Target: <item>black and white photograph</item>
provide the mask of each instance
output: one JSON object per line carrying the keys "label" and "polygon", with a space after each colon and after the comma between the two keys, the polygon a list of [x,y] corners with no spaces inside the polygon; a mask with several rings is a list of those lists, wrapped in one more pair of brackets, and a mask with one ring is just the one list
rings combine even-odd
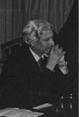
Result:
{"label": "black and white photograph", "polygon": [[78,83],[79,85],[78,76],[78,0],[0,0],[0,117],[78,117]]}

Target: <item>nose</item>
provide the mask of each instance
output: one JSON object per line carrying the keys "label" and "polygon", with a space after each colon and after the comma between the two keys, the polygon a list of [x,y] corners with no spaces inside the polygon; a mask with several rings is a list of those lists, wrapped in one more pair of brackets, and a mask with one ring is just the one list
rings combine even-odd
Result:
{"label": "nose", "polygon": [[54,46],[54,41],[51,37],[49,42],[51,46]]}

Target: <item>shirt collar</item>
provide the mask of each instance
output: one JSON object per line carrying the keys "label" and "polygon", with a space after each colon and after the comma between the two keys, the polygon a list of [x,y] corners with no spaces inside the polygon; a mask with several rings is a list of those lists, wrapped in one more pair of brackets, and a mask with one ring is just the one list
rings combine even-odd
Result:
{"label": "shirt collar", "polygon": [[29,48],[33,56],[37,62],[39,61],[40,57],[30,48]]}

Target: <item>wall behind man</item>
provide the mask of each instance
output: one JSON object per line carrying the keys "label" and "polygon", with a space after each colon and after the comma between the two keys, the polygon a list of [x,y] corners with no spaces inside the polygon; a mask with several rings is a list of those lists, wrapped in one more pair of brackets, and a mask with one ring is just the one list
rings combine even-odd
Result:
{"label": "wall behind man", "polygon": [[79,97],[79,85],[78,70],[78,64],[79,66],[78,59],[78,1],[76,0],[74,3],[74,5],[72,9],[69,17],[63,28],[60,32],[57,38],[57,43],[60,43],[60,46],[61,44],[66,51],[67,53],[67,59],[70,67],[71,75],[72,78],[74,83],[74,89],[73,93],[74,91],[73,95],[74,93],[73,99],[75,96],[75,100],[73,102],[73,107],[75,112],[73,113],[75,114],[74,117],[77,117],[77,112],[78,114],[77,110],[78,110],[77,106],[78,108],[77,104],[78,106],[78,102],[77,100],[79,99],[78,95]]}
{"label": "wall behind man", "polygon": [[[24,16],[23,5],[21,2],[23,1],[21,0],[0,0],[0,45],[3,43],[7,43],[5,42],[10,41],[20,36],[21,36],[22,31],[23,27],[23,21],[24,17],[22,16]],[[0,50],[0,59],[1,57],[1,48]]]}
{"label": "wall behind man", "polygon": [[24,24],[23,26],[24,22],[23,24],[25,18],[23,17],[25,16],[24,13],[24,8],[22,2],[22,0],[0,0],[0,73],[1,71],[1,67],[3,63],[2,62],[2,56],[1,45],[9,41],[16,39],[16,38],[21,36],[22,31]]}

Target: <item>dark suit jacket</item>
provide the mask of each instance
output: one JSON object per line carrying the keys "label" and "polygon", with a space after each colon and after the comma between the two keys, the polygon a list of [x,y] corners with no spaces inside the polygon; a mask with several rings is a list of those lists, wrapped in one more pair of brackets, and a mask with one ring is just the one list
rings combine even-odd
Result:
{"label": "dark suit jacket", "polygon": [[[64,75],[62,75],[62,73],[58,71],[54,73],[49,70],[45,68],[46,69],[40,70],[40,69],[37,63],[32,55],[29,50],[28,46],[25,43],[24,45],[20,47],[16,47],[16,51],[14,55],[11,55],[5,63],[3,67],[3,69],[0,80],[0,108],[9,107],[15,107],[26,108],[26,107],[38,105],[45,102],[49,102],[51,103],[55,102],[56,97],[60,95],[63,91],[63,90],[67,89],[67,86],[70,86],[70,82],[71,82],[69,78],[66,78],[64,79]],[[65,77],[69,77],[67,76],[65,76]]]}

